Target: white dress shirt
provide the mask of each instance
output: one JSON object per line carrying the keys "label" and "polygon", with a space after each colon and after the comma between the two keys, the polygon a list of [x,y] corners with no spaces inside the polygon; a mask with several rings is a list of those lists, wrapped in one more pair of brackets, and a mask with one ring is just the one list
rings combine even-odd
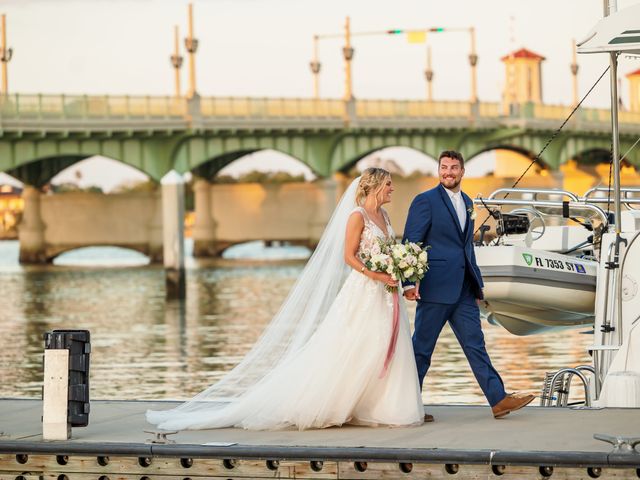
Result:
{"label": "white dress shirt", "polygon": [[460,225],[462,231],[464,231],[466,224],[466,219],[467,213],[465,204],[461,191],[454,192],[446,188],[445,189],[451,200],[458,217]]}

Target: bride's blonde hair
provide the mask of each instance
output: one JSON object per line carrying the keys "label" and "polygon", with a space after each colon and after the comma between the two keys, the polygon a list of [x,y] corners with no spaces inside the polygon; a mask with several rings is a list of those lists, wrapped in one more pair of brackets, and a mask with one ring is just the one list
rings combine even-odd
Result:
{"label": "bride's blonde hair", "polygon": [[381,168],[371,167],[363,170],[356,192],[356,204],[362,206],[367,196],[372,193],[376,196],[376,203],[378,202],[377,197],[378,193],[380,192],[391,175],[387,170]]}

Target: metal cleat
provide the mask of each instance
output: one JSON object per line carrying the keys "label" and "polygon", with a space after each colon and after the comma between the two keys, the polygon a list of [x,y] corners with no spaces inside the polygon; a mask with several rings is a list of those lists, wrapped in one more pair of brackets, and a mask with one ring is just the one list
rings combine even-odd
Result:
{"label": "metal cleat", "polygon": [[173,435],[178,433],[178,431],[151,430],[145,430],[144,432],[154,435],[154,438],[147,439],[145,443],[156,444],[175,444],[175,441],[167,438],[167,435]]}
{"label": "metal cleat", "polygon": [[613,445],[612,453],[633,454],[640,455],[640,453],[635,449],[636,445],[640,444],[640,437],[633,437],[615,436],[604,434],[594,434],[594,439],[600,440],[609,443]]}

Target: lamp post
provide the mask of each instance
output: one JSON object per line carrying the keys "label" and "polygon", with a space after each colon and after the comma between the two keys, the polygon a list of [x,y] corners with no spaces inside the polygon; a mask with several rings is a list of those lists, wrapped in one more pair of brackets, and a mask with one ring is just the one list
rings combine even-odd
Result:
{"label": "lamp post", "polygon": [[471,69],[471,97],[470,99],[471,103],[478,103],[477,86],[477,70],[478,56],[476,52],[475,33],[475,28],[471,26],[469,30],[471,39],[471,52],[469,55],[469,61]]}
{"label": "lamp post", "polygon": [[427,46],[427,65],[425,71],[425,76],[427,83],[427,101],[433,101],[432,88],[432,82],[434,74],[432,69],[431,60],[431,46]]}
{"label": "lamp post", "polygon": [[313,57],[310,66],[313,77],[313,90],[315,99],[319,99],[319,75],[321,68],[321,64],[318,58],[318,46],[319,36],[314,34],[313,41]]}
{"label": "lamp post", "polygon": [[352,77],[351,64],[354,54],[354,50],[351,45],[350,17],[346,17],[345,28],[345,45],[343,48],[343,54],[345,62],[345,101],[349,102],[353,100]]}
{"label": "lamp post", "polygon": [[6,15],[2,13],[1,20],[1,26],[2,30],[1,35],[1,39],[2,43],[0,49],[0,60],[2,63],[2,94],[4,95],[8,94],[8,64],[12,57],[13,51],[11,48],[7,48],[6,31]]}
{"label": "lamp post", "polygon": [[198,46],[198,40],[194,38],[193,25],[193,5],[191,2],[188,7],[188,37],[185,38],[185,45],[186,49],[189,54],[190,82],[189,86],[188,97],[192,98],[197,95],[196,86],[195,60],[195,56]]}
{"label": "lamp post", "polygon": [[171,63],[174,69],[175,75],[175,94],[176,98],[180,98],[181,96],[180,69],[183,63],[183,56],[180,55],[179,48],[179,30],[177,24],[174,28],[174,54],[170,58]]}
{"label": "lamp post", "polygon": [[572,77],[573,91],[573,105],[575,106],[579,103],[578,94],[578,81],[577,76],[579,69],[577,62],[577,58],[576,45],[575,40],[572,40],[572,62],[570,66],[571,73],[573,78]]}

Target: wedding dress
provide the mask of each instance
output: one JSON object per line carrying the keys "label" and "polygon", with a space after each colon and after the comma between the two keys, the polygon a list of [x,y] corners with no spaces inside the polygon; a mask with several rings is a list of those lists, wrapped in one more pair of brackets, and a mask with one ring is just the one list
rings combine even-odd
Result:
{"label": "wedding dress", "polygon": [[[393,298],[382,282],[372,280],[352,268],[343,281],[344,266],[343,251],[339,253],[339,267],[336,259],[340,244],[344,250],[345,223],[350,214],[361,214],[365,222],[358,253],[370,250],[385,233],[380,227],[368,218],[364,209],[355,206],[355,180],[346,192],[316,251],[320,258],[311,258],[299,281],[257,345],[229,377],[188,402],[172,410],[147,412],[147,420],[166,430],[221,428],[234,426],[252,430],[262,430],[323,428],[345,424],[402,426],[422,424],[424,413],[411,341],[408,317],[400,295],[399,328],[394,354],[388,367],[384,368],[392,334],[393,316]],[[299,298],[308,286],[307,293],[315,298],[332,289],[328,297],[318,304]],[[298,320],[310,324],[303,328],[287,317],[296,310],[300,310]],[[393,237],[393,231],[385,215],[387,233]],[[321,250],[328,240],[331,244],[330,253]],[[257,360],[254,371],[246,358]],[[342,226],[341,239],[334,230]],[[336,238],[325,238],[328,233]]]}

